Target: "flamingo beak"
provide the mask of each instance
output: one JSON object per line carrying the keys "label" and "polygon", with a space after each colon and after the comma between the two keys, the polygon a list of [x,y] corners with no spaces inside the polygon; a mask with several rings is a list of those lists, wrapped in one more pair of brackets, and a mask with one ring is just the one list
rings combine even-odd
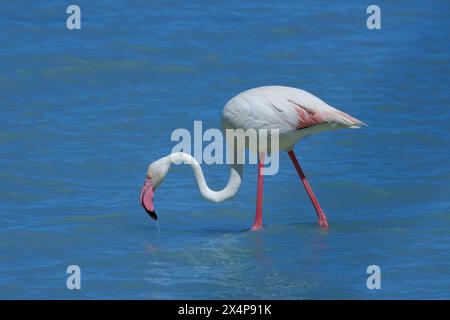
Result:
{"label": "flamingo beak", "polygon": [[157,216],[154,210],[153,198],[154,196],[154,188],[152,183],[151,178],[147,177],[142,188],[140,196],[140,201],[142,206],[152,219],[157,220]]}

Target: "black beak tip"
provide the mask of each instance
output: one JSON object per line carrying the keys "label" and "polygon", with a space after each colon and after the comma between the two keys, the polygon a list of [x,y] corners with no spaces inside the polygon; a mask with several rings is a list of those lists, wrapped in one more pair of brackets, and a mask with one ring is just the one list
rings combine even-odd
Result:
{"label": "black beak tip", "polygon": [[146,209],[146,211],[153,220],[157,221],[157,219],[158,219],[156,214],[155,211],[150,211]]}

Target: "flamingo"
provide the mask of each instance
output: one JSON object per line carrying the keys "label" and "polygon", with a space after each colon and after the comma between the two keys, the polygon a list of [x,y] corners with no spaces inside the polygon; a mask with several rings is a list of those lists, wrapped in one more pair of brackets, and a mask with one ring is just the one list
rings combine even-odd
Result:
{"label": "flamingo", "polygon": [[[328,221],[300,165],[294,152],[294,146],[296,142],[306,136],[323,131],[345,128],[359,128],[367,124],[331,106],[312,94],[297,88],[281,86],[263,86],[244,91],[228,101],[223,110],[221,122],[223,129],[268,129],[279,129],[279,150],[287,152],[314,207],[317,215],[319,225],[323,228],[328,228]],[[157,220],[157,216],[154,209],[154,193],[164,179],[173,163],[186,163],[191,166],[201,195],[208,200],[215,202],[221,202],[231,198],[237,193],[242,182],[243,164],[231,163],[229,180],[225,188],[219,191],[213,191],[208,187],[200,165],[191,155],[183,152],[177,152],[157,160],[149,165],[140,196],[140,203],[152,219]],[[258,162],[258,170],[256,209],[254,222],[250,230],[255,231],[262,227],[263,178],[264,158],[269,150],[257,150]]]}

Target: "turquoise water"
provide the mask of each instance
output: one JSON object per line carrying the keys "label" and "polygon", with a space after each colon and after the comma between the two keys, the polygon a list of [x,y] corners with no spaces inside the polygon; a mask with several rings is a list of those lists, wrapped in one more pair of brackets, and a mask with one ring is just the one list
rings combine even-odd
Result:
{"label": "turquoise water", "polygon": [[[428,3],[416,1],[377,2],[382,9],[382,29],[371,31],[366,28],[366,2],[279,1],[270,3],[232,1],[216,6],[209,2],[77,1],[82,13],[82,30],[69,31],[65,27],[67,1],[13,1],[2,3],[0,26],[0,154],[0,298],[219,298],[309,299],[450,298],[450,249],[449,83],[450,5],[445,1]],[[203,120],[204,129],[219,127],[222,106],[234,95],[246,89],[270,83],[303,88],[369,124],[369,128],[323,133],[304,140],[295,148],[307,176],[330,222],[328,233],[317,227],[314,210],[286,154],[281,155],[280,173],[265,178],[264,207],[265,229],[255,233],[245,231],[253,222],[256,193],[256,165],[246,165],[242,188],[234,199],[217,205],[201,199],[189,167],[175,167],[154,196],[161,232],[141,208],[138,198],[148,164],[169,153],[174,144],[169,137],[175,128],[192,129],[194,120]],[[211,188],[223,188],[229,176],[226,165],[202,166]],[[366,267],[373,264],[381,266],[382,290],[366,289]],[[66,267],[72,264],[81,266],[81,291],[66,289]]]}

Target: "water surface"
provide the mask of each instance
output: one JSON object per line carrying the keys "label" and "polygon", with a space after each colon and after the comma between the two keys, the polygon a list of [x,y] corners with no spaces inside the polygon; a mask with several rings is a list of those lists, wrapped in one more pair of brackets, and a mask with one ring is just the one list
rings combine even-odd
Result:
{"label": "water surface", "polygon": [[[449,64],[450,27],[448,2],[378,2],[382,9],[382,30],[371,31],[366,28],[366,2],[279,1],[270,3],[231,1],[217,6],[209,2],[77,1],[82,11],[82,30],[70,31],[65,28],[66,1],[12,1],[2,4],[0,24],[0,165],[0,298],[124,298],[129,299],[204,298],[309,299],[450,298],[450,267]],[[235,198],[219,205],[202,200],[189,167],[175,167],[155,194],[161,232],[139,206],[138,197],[148,163],[169,153],[174,144],[169,136],[176,127],[192,129],[194,120],[203,120],[204,128],[219,127],[222,107],[233,95],[249,88],[271,84],[300,87],[317,95],[329,103],[370,124],[368,128],[324,133],[301,141],[295,150],[330,222],[329,232],[319,230],[313,208],[287,156],[281,155],[280,173],[265,179],[264,229],[255,233],[243,231],[253,223],[256,189],[256,166],[246,165],[242,188]],[[209,184],[216,189],[225,186],[229,170],[225,165],[203,166]],[[366,266],[378,264],[382,272],[382,289],[373,291],[366,289]],[[82,290],[66,290],[66,268],[73,263],[82,269]]]}

